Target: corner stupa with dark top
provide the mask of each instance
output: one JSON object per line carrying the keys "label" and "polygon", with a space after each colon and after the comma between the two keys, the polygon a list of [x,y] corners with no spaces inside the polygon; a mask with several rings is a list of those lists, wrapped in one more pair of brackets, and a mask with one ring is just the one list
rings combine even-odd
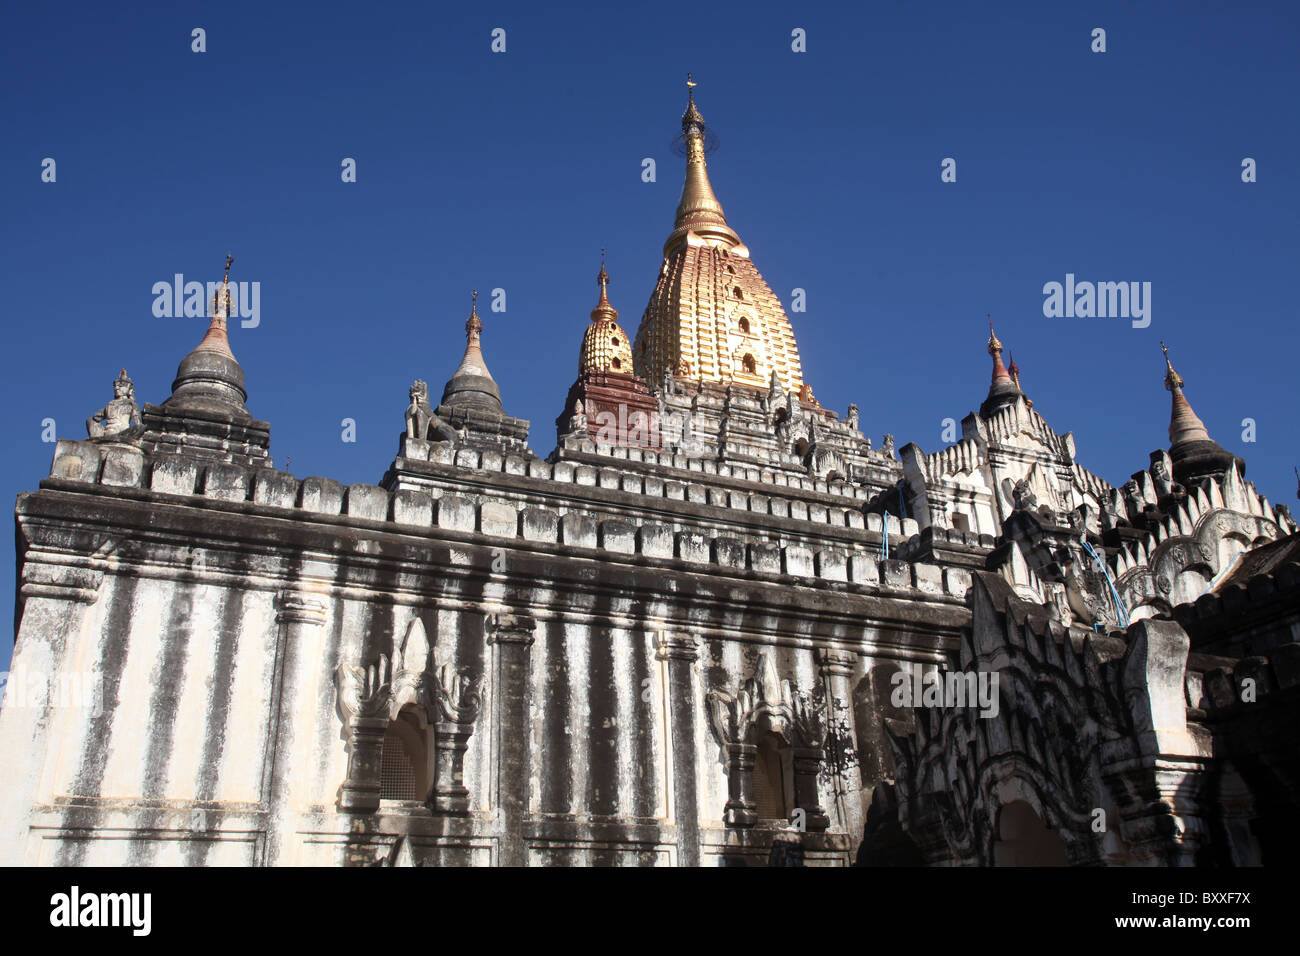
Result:
{"label": "corner stupa with dark top", "polygon": [[1191,484],[1207,477],[1222,475],[1225,470],[1235,464],[1244,478],[1246,466],[1244,460],[1224,449],[1211,438],[1206,427],[1187,400],[1184,390],[1184,380],[1172,366],[1166,345],[1162,340],[1161,345],[1166,365],[1165,386],[1171,393],[1171,413],[1169,429],[1169,455],[1172,460],[1174,477],[1183,484]]}
{"label": "corner stupa with dark top", "polygon": [[213,297],[209,327],[200,343],[182,359],[172,386],[172,395],[159,406],[148,404],[143,409],[144,434],[141,445],[146,452],[158,455],[185,453],[193,456],[241,464],[269,467],[270,424],[253,418],[247,408],[244,372],[230,348],[227,325],[231,312],[229,275],[234,256],[227,255],[222,285]]}

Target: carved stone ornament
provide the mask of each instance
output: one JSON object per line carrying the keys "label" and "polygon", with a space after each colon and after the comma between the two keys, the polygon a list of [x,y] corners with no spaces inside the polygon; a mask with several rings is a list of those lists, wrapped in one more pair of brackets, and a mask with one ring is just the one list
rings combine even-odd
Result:
{"label": "carved stone ornament", "polygon": [[89,438],[122,440],[135,437],[143,432],[141,411],[134,398],[134,384],[124,368],[113,384],[115,398],[85,421]]}
{"label": "carved stone ornament", "polygon": [[464,812],[468,795],[461,783],[463,756],[482,702],[478,678],[448,662],[442,662],[430,644],[421,618],[413,618],[393,656],[381,652],[370,664],[340,664],[337,674],[339,712],[343,719],[348,743],[348,775],[340,791],[340,808],[353,812],[372,812],[378,809],[380,796],[379,770],[384,736],[389,724],[407,704],[420,708],[435,729],[436,756],[434,781],[430,801],[435,811]]}

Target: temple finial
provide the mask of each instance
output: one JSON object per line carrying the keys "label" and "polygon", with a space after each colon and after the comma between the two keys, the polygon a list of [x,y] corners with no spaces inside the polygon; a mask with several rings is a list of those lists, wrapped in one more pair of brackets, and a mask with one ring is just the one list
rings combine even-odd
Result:
{"label": "temple finial", "polygon": [[980,407],[980,416],[987,418],[1000,409],[1015,403],[1022,394],[1003,362],[1002,356],[1003,344],[996,336],[990,313],[985,315],[989,320],[989,336],[987,350],[992,359],[992,377],[988,395]]}
{"label": "temple finial", "polygon": [[482,328],[482,323],[477,314],[476,306],[477,298],[477,290],[472,290],[472,307],[471,314],[466,323],[466,330],[467,338],[470,344],[477,344]]}
{"label": "temple finial", "polygon": [[994,325],[991,319],[991,313],[986,313],[986,316],[989,320],[989,325],[990,333],[988,343],[988,351],[991,356],[995,356],[1003,349],[1003,345],[997,337],[994,331]]}
{"label": "temple finial", "polygon": [[682,117],[682,130],[684,135],[693,132],[702,133],[705,126],[704,119],[694,101],[693,95],[694,89],[698,84],[692,79],[692,75],[688,71],[686,84],[688,89],[688,106]]}
{"label": "temple finial", "polygon": [[727,224],[725,214],[709,182],[705,157],[706,153],[705,122],[695,103],[693,95],[696,84],[688,73],[688,105],[681,122],[687,161],[686,177],[674,224],[674,230],[665,245],[666,252],[692,231],[704,239],[731,247],[739,244],[739,237]]}
{"label": "temple finial", "polygon": [[609,301],[607,287],[610,279],[605,266],[605,251],[602,247],[601,256],[601,267],[597,279],[600,290],[600,298],[596,307],[590,314],[591,322],[608,321],[616,321],[618,314]]}
{"label": "temple finial", "polygon": [[218,352],[233,359],[229,344],[227,324],[232,305],[229,287],[229,270],[234,258],[228,254],[226,258],[226,268],[221,287],[213,295],[209,329],[195,350]]}
{"label": "temple finial", "polygon": [[1001,355],[1004,346],[995,334],[991,315],[988,315],[990,332],[987,349],[993,360],[992,384],[997,385],[1001,383],[1013,384],[1012,378],[1004,364]]}
{"label": "temple finial", "polygon": [[1184,392],[1184,381],[1173,367],[1168,354],[1168,347],[1162,339],[1161,344],[1166,364],[1165,387],[1172,393],[1171,420],[1169,429],[1171,448],[1189,442],[1211,443],[1211,439],[1205,426],[1188,401]]}
{"label": "temple finial", "polygon": [[1184,384],[1183,380],[1173,367],[1169,358],[1168,349],[1163,339],[1161,345],[1165,360],[1167,369],[1165,377],[1165,387],[1172,392],[1175,388],[1181,389]]}

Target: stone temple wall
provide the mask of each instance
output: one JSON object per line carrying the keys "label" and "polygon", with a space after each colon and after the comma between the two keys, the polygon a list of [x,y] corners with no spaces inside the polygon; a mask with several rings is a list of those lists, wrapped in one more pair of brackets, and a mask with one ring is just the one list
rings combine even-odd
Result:
{"label": "stone temple wall", "polygon": [[[447,461],[399,458],[382,488],[174,456],[152,459],[129,445],[62,441],[42,489],[19,498],[19,632],[10,685],[38,686],[42,674],[84,674],[87,706],[71,706],[55,692],[0,711],[0,747],[14,778],[0,793],[0,861],[7,863],[165,864],[576,863],[674,864],[764,861],[781,820],[753,820],[759,738],[777,741],[790,807],[807,811],[809,862],[850,863],[861,835],[871,788],[889,769],[876,667],[939,663],[969,621],[967,569],[880,558],[880,537],[915,535],[915,523],[863,513],[860,488],[802,478],[767,484],[760,475],[628,449],[626,457],[548,462],[464,449]],[[407,720],[428,752],[417,800],[379,799],[383,734],[393,720]]]}

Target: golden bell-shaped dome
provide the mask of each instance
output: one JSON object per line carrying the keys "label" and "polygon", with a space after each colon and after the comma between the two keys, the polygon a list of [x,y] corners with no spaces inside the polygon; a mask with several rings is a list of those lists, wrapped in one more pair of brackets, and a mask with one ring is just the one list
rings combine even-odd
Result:
{"label": "golden bell-shaped dome", "polygon": [[600,300],[591,314],[591,322],[584,335],[580,353],[579,374],[591,371],[609,371],[633,374],[631,343],[627,335],[617,322],[618,313],[609,302],[607,292],[609,277],[604,265],[604,255],[602,250],[602,264],[598,279],[600,290]]}

